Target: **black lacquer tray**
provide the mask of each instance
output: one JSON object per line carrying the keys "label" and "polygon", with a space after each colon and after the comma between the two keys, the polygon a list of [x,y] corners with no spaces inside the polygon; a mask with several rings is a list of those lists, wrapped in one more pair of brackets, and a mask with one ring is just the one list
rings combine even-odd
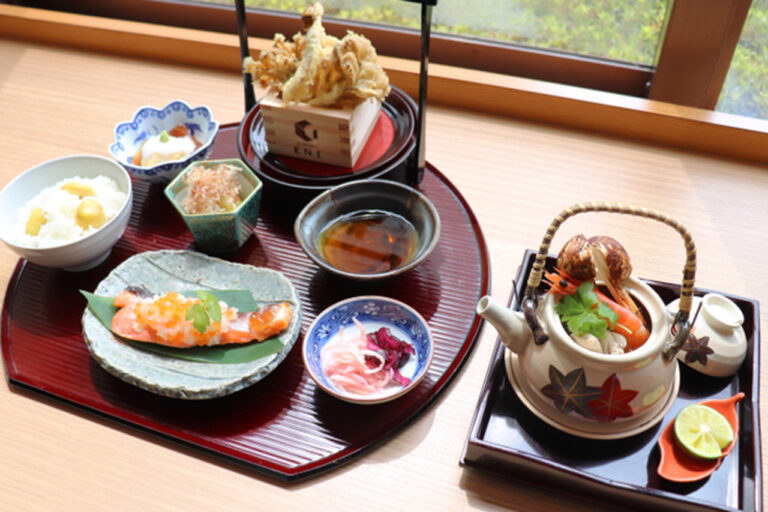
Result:
{"label": "black lacquer tray", "polygon": [[[557,430],[536,417],[518,398],[507,378],[504,360],[505,346],[497,341],[460,462],[464,466],[488,470],[538,486],[548,491],[568,494],[600,504],[630,510],[711,511],[741,511],[756,512],[762,510],[762,479],[758,401],[759,389],[759,306],[757,301],[722,293],[737,304],[744,314],[749,348],[744,364],[734,377],[724,378],[707,377],[681,364],[681,387],[677,399],[663,420],[650,430],[623,440],[593,440],[576,437]],[[746,396],[738,405],[740,429],[737,447],[708,479],[685,484],[666,481],[655,473],[660,457],[657,441],[663,427],[686,405],[710,399],[723,399],[734,395],[743,391]],[[516,296],[521,298],[536,252],[529,250],[525,254],[516,282]],[[665,304],[679,297],[680,285],[646,281],[659,295]],[[712,290],[696,289],[696,295],[702,295]],[[513,297],[509,305],[519,309]]]}

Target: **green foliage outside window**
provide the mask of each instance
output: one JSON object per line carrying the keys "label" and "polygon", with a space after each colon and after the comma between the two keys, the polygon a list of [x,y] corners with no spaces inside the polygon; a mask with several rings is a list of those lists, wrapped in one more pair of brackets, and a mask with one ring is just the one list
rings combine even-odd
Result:
{"label": "green foliage outside window", "polygon": [[[440,0],[433,14],[433,31],[518,44],[650,66],[655,63],[669,0],[480,0],[469,3],[463,0]],[[754,0],[717,106],[718,111],[768,119],[768,5],[768,0]],[[399,0],[322,0],[327,16],[414,28],[419,26],[419,4]],[[248,7],[301,12],[311,0],[245,0]],[[206,0],[210,2],[232,4],[233,0]]]}
{"label": "green foliage outside window", "polygon": [[[440,0],[433,13],[433,31],[513,43],[647,65],[652,65],[665,16],[668,0],[515,0],[485,0],[468,3],[464,0]],[[326,16],[414,28],[419,28],[420,10],[419,4],[400,0],[322,0]],[[311,0],[245,0],[246,7],[301,12]],[[232,0],[207,0],[215,2],[232,4]]]}
{"label": "green foliage outside window", "polygon": [[716,110],[731,113],[764,119],[768,119],[768,0],[752,0],[752,5],[736,50],[717,105]]}

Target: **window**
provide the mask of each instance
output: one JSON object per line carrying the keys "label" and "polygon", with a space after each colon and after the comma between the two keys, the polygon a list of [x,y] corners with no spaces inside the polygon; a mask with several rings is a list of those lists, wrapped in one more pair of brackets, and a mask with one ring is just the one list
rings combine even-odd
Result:
{"label": "window", "polygon": [[[468,9],[466,0],[439,0],[433,15],[433,32],[521,45],[533,48],[556,50],[581,55],[649,66],[654,64],[656,53],[670,0],[597,0],[569,2],[561,0],[487,0],[475,2]],[[419,4],[397,0],[323,0],[323,4],[327,17],[408,28],[419,28]],[[245,3],[251,8],[275,9],[296,12],[306,6],[306,1],[288,0],[251,0]],[[205,0],[206,3],[233,5],[233,0]]]}
{"label": "window", "polygon": [[715,110],[747,116],[768,119],[768,0],[753,0],[751,8],[734,55]]}
{"label": "window", "polygon": [[[430,61],[526,77],[706,108],[713,108],[767,118],[768,112],[736,110],[730,98],[752,96],[768,104],[764,89],[768,76],[756,77],[753,72],[765,58],[754,64],[750,52],[759,51],[762,56],[767,37],[766,16],[768,0],[556,0],[479,0],[470,4],[462,0],[439,0],[434,12]],[[327,31],[340,36],[349,28],[364,33],[374,41],[380,54],[417,59],[419,4],[397,0],[325,0]],[[71,0],[64,6],[53,0],[16,2],[38,7],[235,33],[233,0],[182,1],[158,0]],[[276,31],[292,35],[297,29],[296,15],[309,0],[246,0],[250,36],[271,38]],[[718,103],[718,97],[751,2],[755,5],[733,62],[729,83]],[[693,50],[697,58],[689,59]]]}

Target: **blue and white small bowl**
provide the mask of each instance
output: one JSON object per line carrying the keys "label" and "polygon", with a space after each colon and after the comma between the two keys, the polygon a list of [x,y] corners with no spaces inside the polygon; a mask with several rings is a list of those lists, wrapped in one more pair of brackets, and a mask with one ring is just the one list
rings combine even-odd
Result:
{"label": "blue and white small bowl", "polygon": [[[111,156],[137,178],[155,183],[168,183],[192,162],[207,158],[212,148],[220,125],[215,121],[209,108],[205,106],[201,106],[193,108],[183,101],[177,99],[160,109],[149,106],[142,107],[135,114],[132,121],[119,123],[115,128],[115,139],[109,148]],[[153,167],[142,166],[132,162],[132,158],[145,140],[164,131],[168,131],[180,124],[185,125],[191,135],[195,137],[201,144],[194,152],[182,160],[166,162]]]}
{"label": "blue and white small bowl", "polygon": [[[334,304],[319,314],[310,326],[304,337],[302,352],[305,367],[316,384],[326,392],[344,401],[360,404],[377,404],[387,402],[403,395],[414,389],[425,376],[433,358],[434,350],[430,328],[422,316],[415,310],[402,302],[382,296],[358,296]],[[337,388],[323,371],[321,361],[321,349],[340,334],[340,328],[343,327],[345,338],[357,332],[358,327],[354,323],[355,318],[364,326],[366,333],[370,334],[382,327],[388,328],[393,336],[410,344],[416,350],[398,370],[405,377],[410,378],[410,382],[406,387],[393,382],[380,393],[372,395],[352,394]]]}

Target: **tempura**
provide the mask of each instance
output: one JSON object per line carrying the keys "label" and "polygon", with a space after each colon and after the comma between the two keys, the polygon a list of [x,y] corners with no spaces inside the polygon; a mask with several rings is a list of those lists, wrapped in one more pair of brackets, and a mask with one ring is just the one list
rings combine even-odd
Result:
{"label": "tempura", "polygon": [[298,32],[289,43],[283,34],[275,34],[272,49],[262,52],[257,61],[249,57],[244,60],[244,69],[263,87],[275,86],[280,90],[283,102],[298,102],[321,107],[356,105],[372,96],[382,102],[390,90],[388,77],[376,61],[377,57],[376,50],[368,39],[351,31],[342,39],[327,35],[322,24],[323,7],[319,2],[307,8],[302,15],[306,33]]}

